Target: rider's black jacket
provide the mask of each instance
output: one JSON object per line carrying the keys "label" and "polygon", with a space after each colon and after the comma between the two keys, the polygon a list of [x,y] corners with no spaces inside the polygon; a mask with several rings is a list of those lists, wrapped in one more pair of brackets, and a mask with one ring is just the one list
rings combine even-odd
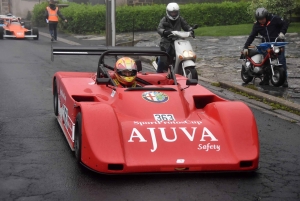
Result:
{"label": "rider's black jacket", "polygon": [[[163,32],[164,30],[177,31],[181,31],[182,28],[184,31],[188,31],[192,30],[192,27],[188,25],[188,24],[184,19],[183,17],[179,16],[177,20],[173,21],[171,20],[166,16],[162,18],[158,26],[157,30],[158,34],[162,37],[160,43],[160,47],[161,49],[167,51],[172,41],[169,39],[164,37]],[[165,21],[166,22],[170,25],[168,27],[164,26]]]}
{"label": "rider's black jacket", "polygon": [[262,42],[274,42],[276,38],[279,34],[281,32],[284,34],[286,34],[288,27],[288,23],[278,16],[270,14],[269,15],[267,18],[267,21],[265,25],[261,25],[258,21],[254,23],[251,34],[249,36],[244,46],[245,49],[247,49],[249,45],[253,42],[258,33],[267,40]]}

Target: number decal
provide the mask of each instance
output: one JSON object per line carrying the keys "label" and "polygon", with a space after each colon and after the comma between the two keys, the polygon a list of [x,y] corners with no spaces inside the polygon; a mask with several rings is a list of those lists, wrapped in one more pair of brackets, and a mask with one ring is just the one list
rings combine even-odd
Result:
{"label": "number decal", "polygon": [[155,120],[160,122],[161,121],[175,121],[174,115],[172,114],[154,114],[154,118]]}
{"label": "number decal", "polygon": [[68,110],[66,106],[64,104],[63,106],[63,113],[62,118],[63,116],[63,122],[66,128],[68,128]]}

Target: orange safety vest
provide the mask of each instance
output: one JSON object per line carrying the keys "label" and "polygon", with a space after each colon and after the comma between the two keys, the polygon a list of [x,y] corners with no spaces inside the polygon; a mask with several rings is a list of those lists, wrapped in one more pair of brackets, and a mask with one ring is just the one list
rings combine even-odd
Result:
{"label": "orange safety vest", "polygon": [[58,22],[58,15],[57,14],[58,8],[57,6],[55,10],[50,9],[50,7],[47,7],[48,15],[48,20],[51,21]]}

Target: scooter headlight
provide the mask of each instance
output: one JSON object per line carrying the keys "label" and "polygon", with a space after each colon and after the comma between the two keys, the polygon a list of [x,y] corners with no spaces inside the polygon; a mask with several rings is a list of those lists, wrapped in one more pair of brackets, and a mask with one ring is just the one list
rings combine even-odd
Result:
{"label": "scooter headlight", "polygon": [[184,50],[182,55],[179,55],[179,59],[181,60],[186,59],[196,59],[196,55],[193,51],[189,50],[191,51]]}
{"label": "scooter headlight", "polygon": [[276,54],[280,52],[280,48],[278,47],[273,47],[273,50]]}

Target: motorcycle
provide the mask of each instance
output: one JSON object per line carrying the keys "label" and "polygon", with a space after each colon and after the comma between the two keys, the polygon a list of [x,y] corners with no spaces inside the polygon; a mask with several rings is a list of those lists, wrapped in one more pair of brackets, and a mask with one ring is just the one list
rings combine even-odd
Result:
{"label": "motorcycle", "polygon": [[[187,40],[184,39],[190,37],[191,37],[195,38],[194,33],[189,31],[190,32],[180,31],[170,31],[173,33],[167,37],[172,40],[171,46],[175,52],[172,65],[174,69],[175,74],[179,74],[184,76],[188,78],[189,79],[194,79],[198,80],[198,74],[195,68],[196,56],[196,55],[192,48],[191,43]],[[156,60],[152,62],[153,67],[157,70],[158,57],[156,57]],[[195,25],[191,28],[196,29],[197,29],[199,25]],[[169,24],[167,23],[163,25],[168,28]]]}
{"label": "motorcycle", "polygon": [[[245,56],[242,51],[240,59],[244,60],[243,61],[241,73],[241,77],[243,81],[247,84],[256,78],[260,78],[262,80],[271,70],[272,75],[270,79],[273,86],[277,87],[281,86],[284,82],[286,78],[286,74],[282,66],[279,62],[278,57],[282,52],[284,46],[289,42],[277,42],[277,37],[274,42],[264,42],[259,44],[255,46],[249,46],[248,53],[249,54]],[[263,39],[266,41],[263,37],[255,37],[258,38]]]}

